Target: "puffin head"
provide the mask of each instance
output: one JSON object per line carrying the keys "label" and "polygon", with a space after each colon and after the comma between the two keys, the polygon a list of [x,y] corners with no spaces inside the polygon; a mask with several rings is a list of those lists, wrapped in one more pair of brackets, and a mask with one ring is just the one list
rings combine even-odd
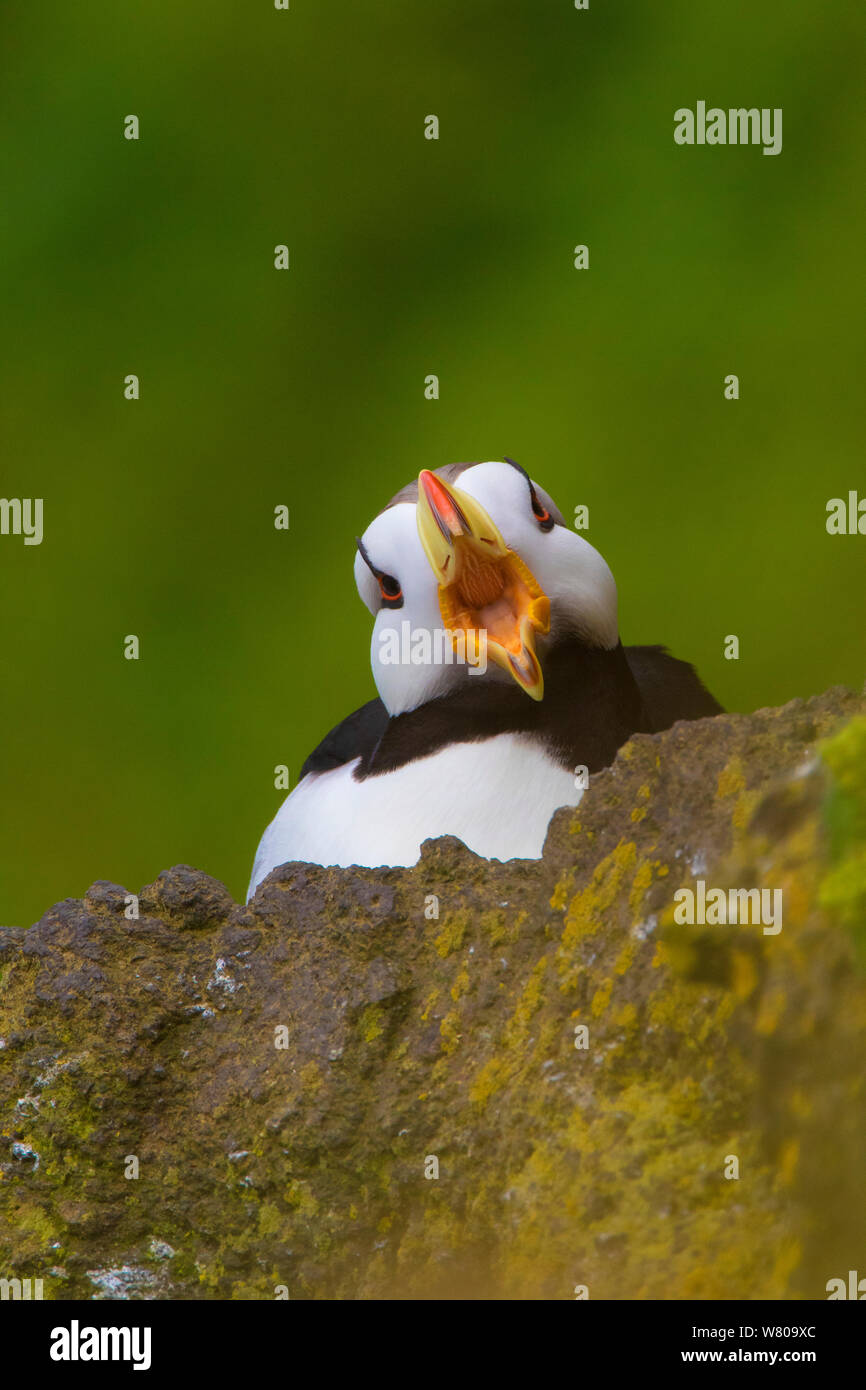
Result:
{"label": "puffin head", "polygon": [[574,639],[596,648],[614,648],[618,641],[616,584],[605,560],[586,540],[567,526],[551,498],[512,460],[450,465],[421,475],[398,493],[358,539],[354,574],[359,594],[375,618],[370,660],[379,696],[392,716],[409,711],[471,680],[514,682],[532,699],[543,700],[545,658],[555,644]]}

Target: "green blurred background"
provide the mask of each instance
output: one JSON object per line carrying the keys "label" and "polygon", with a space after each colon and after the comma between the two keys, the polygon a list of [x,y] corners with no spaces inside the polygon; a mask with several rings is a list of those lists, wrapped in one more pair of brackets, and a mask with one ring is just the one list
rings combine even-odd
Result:
{"label": "green blurred background", "polygon": [[[353,537],[421,466],[513,455],[572,513],[577,502],[590,506],[589,536],[617,575],[624,641],[661,641],[694,662],[727,708],[746,711],[866,676],[866,538],[826,535],[825,502],[866,484],[863,456],[864,5],[858,2],[601,3],[579,13],[570,1],[293,0],[285,13],[268,0],[70,4],[4,0],[0,14],[2,141],[2,496],[45,498],[45,539],[40,548],[0,536],[2,779],[0,922],[26,924],[100,877],[137,889],[173,863],[190,862],[243,894],[259,835],[285,795],[273,787],[273,766],[288,763],[293,781],[307,752],[333,723],[374,693],[368,662],[370,619],[353,589]],[[697,103],[784,108],[784,152],[674,145],[673,111]],[[292,269],[273,269],[273,246],[288,243]],[[723,660],[723,637],[740,635],[740,661]],[[141,660],[123,660],[125,634],[140,636]],[[574,270],[572,247],[590,245],[590,270]],[[140,375],[141,400],[124,400],[125,374]],[[424,400],[425,374],[440,375],[441,400]],[[726,373],[740,375],[740,401],[723,399]],[[272,527],[277,503],[291,508],[289,533]],[[439,142],[422,138],[427,113],[441,118]],[[139,142],[123,139],[123,116],[141,119]]]}

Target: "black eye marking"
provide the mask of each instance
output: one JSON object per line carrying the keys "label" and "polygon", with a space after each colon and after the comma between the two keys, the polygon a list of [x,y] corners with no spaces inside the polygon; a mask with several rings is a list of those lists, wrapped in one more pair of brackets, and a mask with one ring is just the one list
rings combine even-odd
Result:
{"label": "black eye marking", "polygon": [[523,476],[531,488],[531,481],[528,474],[525,469],[514,460],[506,456],[503,461],[507,463],[511,466]]}
{"label": "black eye marking", "polygon": [[361,538],[355,537],[356,545],[359,553],[367,566],[373,575],[378,578],[380,572],[373,564]]}
{"label": "black eye marking", "polygon": [[534,485],[525,470],[512,459],[506,457],[504,460],[517,470],[526,480],[529,488],[532,511],[538,522],[540,529],[546,532],[551,530],[555,523],[551,515],[538,498]]}
{"label": "black eye marking", "polygon": [[538,522],[540,529],[544,531],[550,531],[554,525],[554,519],[539,499],[533,486],[530,484],[531,503],[533,512]]}
{"label": "black eye marking", "polygon": [[367,566],[378,581],[381,599],[381,606],[390,609],[397,609],[403,606],[404,598],[400,582],[394,577],[377,568],[371,560],[362,540],[356,537],[356,545],[361,556]]}

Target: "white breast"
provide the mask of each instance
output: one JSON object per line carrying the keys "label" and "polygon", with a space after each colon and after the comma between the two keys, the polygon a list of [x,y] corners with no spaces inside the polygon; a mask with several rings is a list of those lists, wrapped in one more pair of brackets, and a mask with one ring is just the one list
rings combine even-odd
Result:
{"label": "white breast", "polygon": [[481,742],[453,744],[391,772],[357,781],[352,774],[359,759],[331,771],[307,775],[289,796],[263,836],[257,852],[248,897],[273,868],[292,860],[326,865],[409,866],[418,861],[422,841],[447,834],[456,836],[479,856],[493,859],[540,858],[551,814],[563,805],[577,806],[582,795],[571,772],[552,760],[536,742],[515,734],[504,734]]}

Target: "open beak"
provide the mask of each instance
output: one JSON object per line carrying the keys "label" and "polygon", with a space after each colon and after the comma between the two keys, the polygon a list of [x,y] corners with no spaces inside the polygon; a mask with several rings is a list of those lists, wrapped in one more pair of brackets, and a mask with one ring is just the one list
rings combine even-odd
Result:
{"label": "open beak", "polygon": [[478,634],[486,633],[487,657],[506,670],[533,699],[543,699],[543,676],[535,649],[535,634],[549,632],[550,602],[521,558],[507,546],[490,517],[476,500],[428,470],[421,470],[418,481],[417,525],[421,542],[438,583],[440,610],[445,628],[465,634],[467,655],[478,651]]}

